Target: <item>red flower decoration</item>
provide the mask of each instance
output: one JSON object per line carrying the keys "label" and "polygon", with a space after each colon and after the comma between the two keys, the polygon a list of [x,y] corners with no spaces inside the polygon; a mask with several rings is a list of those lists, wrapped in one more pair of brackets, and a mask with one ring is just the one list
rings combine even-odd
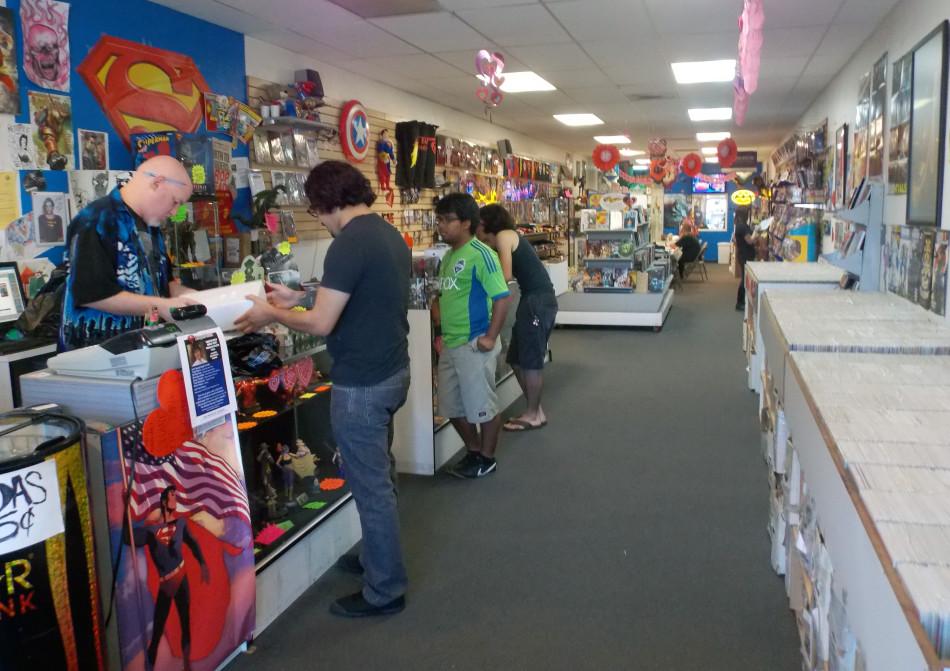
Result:
{"label": "red flower decoration", "polygon": [[618,148],[613,145],[601,144],[594,148],[592,157],[594,165],[600,170],[605,172],[610,170],[620,161],[620,154]]}
{"label": "red flower decoration", "polygon": [[717,146],[717,153],[721,167],[727,168],[734,164],[737,158],[737,153],[738,151],[736,142],[730,137],[719,142]]}
{"label": "red flower decoration", "polygon": [[699,174],[702,168],[702,159],[697,153],[688,153],[682,160],[681,165],[681,169],[683,173],[690,177],[694,177]]}
{"label": "red flower decoration", "polygon": [[666,173],[665,159],[655,159],[651,161],[649,174],[654,181],[658,183],[662,182]]}

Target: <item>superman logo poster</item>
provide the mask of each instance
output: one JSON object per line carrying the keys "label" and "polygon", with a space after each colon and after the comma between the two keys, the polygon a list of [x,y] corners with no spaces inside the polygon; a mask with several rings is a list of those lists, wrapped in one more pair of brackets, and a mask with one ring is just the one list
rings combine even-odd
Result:
{"label": "superman logo poster", "polygon": [[90,89],[114,128],[126,145],[130,147],[130,136],[135,133],[167,131],[195,132],[203,120],[203,94],[210,90],[194,61],[186,55],[110,36],[103,35],[76,70]]}

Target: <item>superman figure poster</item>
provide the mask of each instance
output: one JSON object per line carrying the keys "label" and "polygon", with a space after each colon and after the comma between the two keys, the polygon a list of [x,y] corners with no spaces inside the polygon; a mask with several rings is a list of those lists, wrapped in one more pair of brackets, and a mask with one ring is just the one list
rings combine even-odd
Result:
{"label": "superman figure poster", "polygon": [[106,472],[110,534],[113,556],[121,553],[115,597],[122,669],[141,671],[214,670],[253,635],[255,616],[255,584],[253,543],[246,490],[233,414],[191,430],[181,370],[165,373],[159,383],[159,405],[142,424],[128,424],[111,433],[112,441],[103,440],[103,459]]}

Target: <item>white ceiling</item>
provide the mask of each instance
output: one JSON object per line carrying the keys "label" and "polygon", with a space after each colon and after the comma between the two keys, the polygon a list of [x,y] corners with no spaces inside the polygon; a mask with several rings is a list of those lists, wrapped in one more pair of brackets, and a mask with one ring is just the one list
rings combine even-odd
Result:
{"label": "white ceiling", "polygon": [[[559,88],[553,92],[506,94],[501,107],[491,112],[492,122],[573,152],[587,153],[594,147],[593,135],[626,132],[642,148],[650,136],[666,136],[675,150],[696,149],[696,130],[731,130],[741,148],[770,149],[783,139],[821,91],[899,0],[764,0],[766,18],[761,77],[742,129],[729,122],[692,124],[687,117],[688,106],[732,106],[731,83],[681,86],[674,83],[669,62],[735,58],[742,0],[334,0],[154,0],[159,3],[482,118],[485,107],[475,98],[474,52],[483,47],[503,53],[507,70],[533,69]],[[570,129],[553,120],[552,113],[593,112],[606,121],[604,126]],[[662,98],[631,101],[637,95]]]}

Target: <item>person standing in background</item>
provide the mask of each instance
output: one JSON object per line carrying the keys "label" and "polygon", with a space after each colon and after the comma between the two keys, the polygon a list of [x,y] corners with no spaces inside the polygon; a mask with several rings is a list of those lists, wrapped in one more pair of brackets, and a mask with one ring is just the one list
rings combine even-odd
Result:
{"label": "person standing in background", "polygon": [[527,406],[523,414],[509,419],[502,428],[507,431],[524,431],[542,428],[548,420],[541,406],[544,364],[550,335],[554,326],[558,306],[550,276],[531,244],[519,235],[509,212],[499,204],[483,206],[480,211],[480,223],[476,232],[477,238],[497,252],[506,281],[517,280],[520,292],[520,299],[516,312],[516,318],[506,359],[513,369],[526,400]]}
{"label": "person standing in background", "polygon": [[495,456],[501,424],[495,386],[497,357],[500,350],[499,336],[512,299],[497,256],[493,250],[473,237],[479,222],[479,206],[469,194],[452,193],[438,200],[435,210],[439,234],[452,248],[442,259],[439,270],[440,293],[431,310],[436,337],[436,349],[439,354],[438,375],[438,392],[440,412],[448,417],[466,446],[466,455],[450,472],[459,478],[479,478],[494,472],[497,466]]}
{"label": "person standing in background", "polygon": [[750,211],[748,207],[741,207],[736,210],[734,217],[734,240],[736,252],[736,261],[740,270],[740,281],[737,292],[736,311],[742,311],[745,307],[745,291],[744,280],[746,263],[755,259],[756,252],[753,240],[753,231],[749,224]]}

